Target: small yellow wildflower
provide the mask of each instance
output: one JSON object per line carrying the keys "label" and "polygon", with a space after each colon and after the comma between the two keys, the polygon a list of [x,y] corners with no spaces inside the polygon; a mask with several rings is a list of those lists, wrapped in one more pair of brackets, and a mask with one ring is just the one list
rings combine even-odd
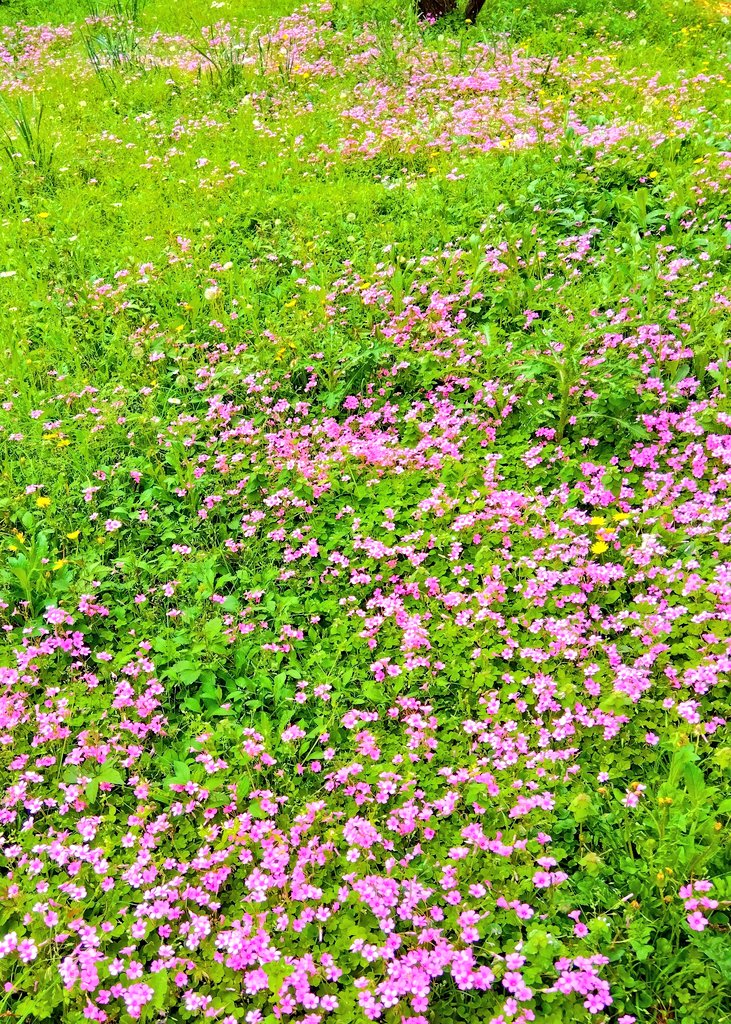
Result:
{"label": "small yellow wildflower", "polygon": [[47,212],[39,212],[36,216],[40,219],[45,219],[49,217],[49,213]]}
{"label": "small yellow wildflower", "polygon": [[613,516],[613,520],[617,522],[624,522],[630,518],[629,514],[625,513],[615,513]]}
{"label": "small yellow wildflower", "polygon": [[53,566],[53,570],[56,571],[60,569],[67,563],[67,559],[61,559],[57,560]]}
{"label": "small yellow wildflower", "polygon": [[57,449],[61,449],[66,447],[70,445],[71,443],[70,439],[62,439],[57,442],[56,447]]}
{"label": "small yellow wildflower", "polygon": [[51,504],[51,499],[45,496],[41,496],[36,499],[36,506],[41,509],[48,508]]}
{"label": "small yellow wildflower", "polygon": [[12,532],[15,537],[22,543],[24,542],[25,538],[25,536],[23,532],[17,530],[13,530]]}
{"label": "small yellow wildflower", "polygon": [[591,547],[591,552],[598,555],[603,553],[608,550],[608,546],[605,542],[601,541],[596,541]]}
{"label": "small yellow wildflower", "polygon": [[595,516],[590,519],[590,525],[595,527],[599,527],[605,525],[606,519],[602,516]]}
{"label": "small yellow wildflower", "polygon": [[66,534],[66,538],[72,541],[78,540],[81,530],[76,530]]}

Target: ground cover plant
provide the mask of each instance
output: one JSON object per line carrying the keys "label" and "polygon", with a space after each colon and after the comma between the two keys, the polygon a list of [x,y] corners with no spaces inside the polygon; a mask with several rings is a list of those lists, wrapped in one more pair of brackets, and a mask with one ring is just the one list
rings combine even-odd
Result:
{"label": "ground cover plant", "polygon": [[731,664],[731,286],[731,32],[723,5],[496,0],[469,26],[458,10],[433,25],[392,0],[315,3],[14,0],[0,5],[0,533],[0,861],[0,1016],[11,1022],[215,1021],[221,1024],[459,1023],[721,1024],[731,1019],[731,913],[729,679]]}

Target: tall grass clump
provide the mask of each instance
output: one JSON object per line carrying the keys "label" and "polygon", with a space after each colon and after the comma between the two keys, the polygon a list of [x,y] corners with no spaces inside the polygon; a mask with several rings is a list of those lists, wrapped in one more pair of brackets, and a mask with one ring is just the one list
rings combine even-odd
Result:
{"label": "tall grass clump", "polygon": [[44,122],[45,108],[44,103],[33,96],[29,101],[20,96],[13,101],[0,96],[0,130],[1,136],[0,145],[10,161],[10,164],[17,172],[30,167],[42,175],[49,175],[52,169],[57,144],[51,141]]}

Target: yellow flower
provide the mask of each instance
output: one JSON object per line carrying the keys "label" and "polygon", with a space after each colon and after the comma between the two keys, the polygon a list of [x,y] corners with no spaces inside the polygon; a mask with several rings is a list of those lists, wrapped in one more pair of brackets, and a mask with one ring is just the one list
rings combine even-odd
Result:
{"label": "yellow flower", "polygon": [[41,496],[36,499],[36,506],[41,509],[48,508],[51,504],[51,499],[45,496]]}
{"label": "yellow flower", "polygon": [[9,544],[8,546],[8,550],[14,552],[18,550],[17,546],[13,544]]}
{"label": "yellow flower", "polygon": [[615,513],[612,517],[614,521],[619,522],[624,522],[630,518],[629,514],[625,513]]}
{"label": "yellow flower", "polygon": [[49,217],[49,213],[47,212],[39,212],[36,216],[40,219],[45,219]]}
{"label": "yellow flower", "polygon": [[66,564],[67,560],[65,559],[57,560],[53,566],[53,570],[56,571],[62,568]]}
{"label": "yellow flower", "polygon": [[25,539],[25,536],[23,532],[17,530],[13,530],[12,532],[15,537],[22,543]]}
{"label": "yellow flower", "polygon": [[599,516],[595,516],[590,519],[590,525],[595,527],[599,527],[604,525],[606,521],[605,517]]}
{"label": "yellow flower", "polygon": [[608,545],[602,541],[598,541],[591,546],[592,553],[597,554],[601,554],[608,550]]}
{"label": "yellow flower", "polygon": [[76,530],[66,534],[67,539],[74,541],[78,540],[81,530]]}
{"label": "yellow flower", "polygon": [[70,439],[62,439],[57,442],[56,447],[57,449],[61,449],[66,447],[70,445],[71,443]]}
{"label": "yellow flower", "polygon": [[284,304],[284,308],[291,308],[295,306],[298,299],[294,298],[293,299],[285,303]]}

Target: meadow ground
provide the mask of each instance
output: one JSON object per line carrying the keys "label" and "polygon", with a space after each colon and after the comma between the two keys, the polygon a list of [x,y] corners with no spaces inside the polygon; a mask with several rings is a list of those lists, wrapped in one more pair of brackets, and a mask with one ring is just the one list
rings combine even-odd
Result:
{"label": "meadow ground", "polygon": [[731,633],[731,194],[731,26],[722,4],[584,0],[489,3],[474,27],[451,18],[421,27],[405,2],[341,0],[296,8],[291,2],[11,0],[0,5],[0,624],[0,1021],[86,1022],[485,1024],[722,1024],[731,1020],[731,747],[726,729]]}

